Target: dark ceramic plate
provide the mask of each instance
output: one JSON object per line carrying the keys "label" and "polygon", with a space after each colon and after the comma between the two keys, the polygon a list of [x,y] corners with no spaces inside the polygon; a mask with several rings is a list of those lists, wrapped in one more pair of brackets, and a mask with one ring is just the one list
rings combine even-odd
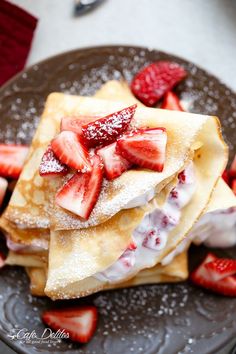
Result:
{"label": "dark ceramic plate", "polygon": [[[152,354],[197,353],[201,354],[214,353],[232,353],[235,343],[236,321],[236,299],[217,296],[194,287],[187,283],[172,285],[153,285],[96,294],[87,298],[69,302],[70,304],[93,303],[99,308],[100,317],[97,332],[89,344],[82,346],[63,341],[59,343],[30,343],[11,340],[8,336],[13,329],[26,328],[30,331],[35,330],[39,336],[44,327],[40,319],[40,315],[44,309],[64,305],[63,301],[53,303],[49,300],[33,298],[29,293],[28,280],[22,268],[6,268],[0,272],[0,338],[20,353],[82,353],[90,354],[95,353],[118,354],[139,353]],[[52,90],[81,95],[92,95],[107,80],[124,78],[129,81],[140,68],[153,61],[166,59],[175,61],[183,65],[189,73],[188,78],[177,88],[181,98],[188,102],[189,109],[193,112],[217,115],[221,118],[225,137],[230,146],[230,157],[232,158],[236,140],[236,95],[228,88],[213,76],[189,62],[162,52],[135,47],[114,46],[108,47],[89,48],[66,53],[41,62],[18,75],[1,89],[0,106],[0,141],[4,142],[30,143],[41,114],[46,97]],[[191,248],[191,257],[194,261],[190,268],[198,263],[206,251],[202,246],[201,248]],[[215,251],[220,255],[234,257],[236,249]]]}

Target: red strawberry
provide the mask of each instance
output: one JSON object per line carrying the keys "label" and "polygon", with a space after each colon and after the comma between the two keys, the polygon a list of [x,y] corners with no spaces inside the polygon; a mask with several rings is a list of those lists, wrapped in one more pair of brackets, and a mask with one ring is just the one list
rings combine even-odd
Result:
{"label": "red strawberry", "polygon": [[0,268],[2,268],[5,264],[5,257],[0,251]]}
{"label": "red strawberry", "polygon": [[0,178],[0,208],[2,204],[5,196],[8,185],[8,183],[6,179],[1,177]]}
{"label": "red strawberry", "polygon": [[99,196],[102,184],[103,176],[103,166],[100,157],[95,154],[91,159],[92,167],[92,171],[83,173],[77,173],[73,175],[71,179],[59,190],[56,196],[56,203],[61,207],[85,219],[88,219],[96,203]]}
{"label": "red strawberry", "polygon": [[167,135],[165,129],[161,128],[157,128],[148,130],[147,131],[143,130],[132,135],[125,136],[117,141],[117,147],[118,151],[121,155],[132,163],[141,167],[146,168],[160,172],[163,170],[165,159],[165,154],[167,139]]}
{"label": "red strawberry", "polygon": [[193,271],[190,275],[190,279],[191,279],[193,283],[202,287],[213,291],[214,292],[228,296],[236,296],[236,277],[231,275],[232,276],[227,276],[217,281],[213,279],[211,271],[208,271],[206,265],[211,262],[217,260],[217,257],[210,253],[209,253],[205,259],[196,270]]}
{"label": "red strawberry", "polygon": [[42,316],[43,322],[54,330],[63,330],[68,333],[70,340],[77,342],[83,343],[87,343],[95,332],[97,324],[98,314],[96,307],[92,306],[82,306],[80,307],[69,308],[61,309],[49,310],[44,312]]}
{"label": "red strawberry", "polygon": [[163,109],[179,111],[184,111],[184,110],[181,105],[180,101],[177,95],[174,93],[170,91],[165,94],[161,107]]}
{"label": "red strawberry", "polygon": [[10,145],[0,144],[0,176],[11,178],[18,178],[22,170],[24,162],[28,152],[28,148],[27,146],[19,145]]}
{"label": "red strawberry", "polygon": [[68,131],[62,131],[57,137],[52,140],[51,145],[52,149],[56,156],[62,163],[67,165],[70,167],[80,171],[87,171],[91,170],[91,165],[89,161],[89,155],[87,149],[84,147],[79,138],[74,132]]}
{"label": "red strawberry", "polygon": [[208,271],[210,275],[214,281],[217,281],[226,277],[232,275],[236,274],[236,260],[230,259],[224,259],[219,258],[205,264],[205,267]]}
{"label": "red strawberry", "polygon": [[116,143],[114,143],[97,150],[97,154],[102,158],[104,165],[104,172],[107,179],[110,180],[114,179],[118,177],[124,172],[132,166],[132,164],[127,160],[116,152]]}
{"label": "red strawberry", "polygon": [[61,121],[60,130],[61,131],[72,131],[77,134],[81,135],[82,131],[82,126],[92,121],[94,121],[99,118],[98,117],[92,116],[79,116],[75,117],[63,117]]}
{"label": "red strawberry", "polygon": [[136,74],[131,84],[131,89],[135,96],[147,106],[152,106],[158,102],[163,96],[167,92],[172,90],[179,82],[185,78],[187,74],[185,70],[179,65],[177,63],[165,61],[158,61],[160,62],[153,63],[149,65]]}
{"label": "red strawberry", "polygon": [[68,170],[66,166],[59,161],[55,155],[51,147],[51,145],[49,145],[42,158],[39,168],[39,172],[40,176],[51,176],[64,175],[66,174]]}
{"label": "red strawberry", "polygon": [[113,142],[123,133],[127,130],[136,110],[137,104],[121,110],[117,112],[111,114],[105,117],[89,123],[85,125],[83,125],[82,130],[84,140],[86,144],[90,147],[94,147],[98,145],[107,145]]}

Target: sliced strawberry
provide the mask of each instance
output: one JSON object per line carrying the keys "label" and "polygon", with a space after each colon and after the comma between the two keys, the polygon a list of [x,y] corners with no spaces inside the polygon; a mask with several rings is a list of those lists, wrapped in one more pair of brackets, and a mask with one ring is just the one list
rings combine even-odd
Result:
{"label": "sliced strawberry", "polygon": [[218,258],[212,254],[209,253],[205,259],[196,270],[193,271],[190,275],[190,279],[191,279],[193,283],[202,287],[210,290],[214,292],[228,296],[236,296],[236,277],[231,275],[232,276],[227,276],[217,281],[213,279],[211,271],[208,270],[206,265],[211,262],[214,262]]}
{"label": "sliced strawberry", "polygon": [[184,111],[184,110],[181,105],[180,101],[177,95],[174,93],[170,91],[165,94],[161,107],[163,109],[179,111]]}
{"label": "sliced strawberry", "polygon": [[115,141],[122,134],[127,130],[134,115],[136,110],[137,104],[131,106],[109,115],[103,118],[101,118],[93,122],[87,124],[82,127],[82,131],[84,140],[86,144],[90,147],[94,147],[100,145],[107,145]]}
{"label": "sliced strawberry", "polygon": [[0,208],[2,204],[5,196],[8,185],[8,181],[4,178],[0,177]]}
{"label": "sliced strawberry", "polygon": [[102,158],[104,165],[104,170],[105,176],[109,181],[118,177],[124,172],[129,169],[132,165],[129,161],[116,152],[116,143],[114,143],[97,150],[97,154]]}
{"label": "sliced strawberry", "polygon": [[19,145],[10,145],[0,144],[0,176],[11,178],[18,178],[22,170],[24,162],[28,152],[28,148],[27,146]]}
{"label": "sliced strawberry", "polygon": [[83,343],[87,343],[90,339],[94,333],[96,329],[98,317],[98,313],[96,307],[92,306],[82,306],[80,307],[68,308],[62,309],[58,309],[45,311],[42,315],[42,319],[44,323],[50,327],[55,331],[60,330],[68,333],[70,340],[77,342]]}
{"label": "sliced strawberry", "polygon": [[0,253],[0,268],[2,268],[5,264],[5,257],[1,251]]}
{"label": "sliced strawberry", "polygon": [[51,145],[53,151],[58,159],[64,164],[79,171],[87,171],[91,170],[91,163],[90,165],[88,150],[84,147],[77,134],[73,132],[69,131],[62,131],[57,137],[52,140]]}
{"label": "sliced strawberry", "polygon": [[92,116],[86,116],[82,115],[84,116],[70,117],[63,117],[61,121],[60,130],[61,131],[72,131],[77,134],[81,135],[82,131],[82,126],[90,122],[94,121],[99,118],[98,117]]}
{"label": "sliced strawberry", "polygon": [[133,80],[131,84],[131,89],[135,96],[147,106],[152,106],[158,102],[162,98],[166,92],[171,91],[179,82],[185,78],[187,74],[183,67],[174,62],[162,61],[158,61],[160,62],[153,63],[149,65],[137,73]]}
{"label": "sliced strawberry", "polygon": [[96,203],[100,193],[102,184],[103,176],[103,165],[99,156],[95,155],[91,159],[92,167],[92,171],[83,173],[77,173],[73,175],[71,179],[59,190],[56,196],[56,203],[61,207],[85,219],[88,219]]}
{"label": "sliced strawberry", "polygon": [[207,263],[206,262],[205,266],[213,280],[216,281],[220,280],[228,276],[236,274],[236,260],[231,259],[227,259],[219,258]]}
{"label": "sliced strawberry", "polygon": [[141,167],[146,168],[160,172],[163,170],[165,159],[165,155],[167,139],[167,135],[164,128],[157,128],[155,129],[151,129],[146,131],[142,130],[134,134],[125,136],[117,141],[117,150],[121,155],[132,163]]}
{"label": "sliced strawberry", "polygon": [[59,175],[65,175],[68,171],[68,170],[67,166],[63,164],[58,160],[51,147],[51,145],[49,145],[42,158],[39,168],[39,172],[40,176],[51,176],[51,177]]}

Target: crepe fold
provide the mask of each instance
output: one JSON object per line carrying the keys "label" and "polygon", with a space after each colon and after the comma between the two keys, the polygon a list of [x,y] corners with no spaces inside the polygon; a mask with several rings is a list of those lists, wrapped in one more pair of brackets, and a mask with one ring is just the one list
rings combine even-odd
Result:
{"label": "crepe fold", "polygon": [[[221,136],[219,120],[215,117],[146,108],[137,108],[135,116],[135,125],[139,127],[165,127],[168,135],[167,154],[164,172],[157,174],[150,171],[129,171],[111,183],[112,198],[104,203],[102,198],[98,203],[91,220],[83,225],[81,230],[81,221],[73,215],[69,215],[58,207],[52,217],[54,229],[51,233],[48,276],[45,291],[47,295],[54,299],[77,297],[84,296],[97,291],[116,287],[115,282],[101,281],[93,276],[103,271],[116,262],[131,242],[133,232],[147,214],[155,209],[160,191],[170,183],[179,171],[183,170],[186,165],[192,159],[194,163],[197,183],[196,190],[190,203],[183,209],[180,223],[169,233],[166,248],[156,253],[155,257],[147,261],[144,268],[151,268],[160,262],[165,256],[176,248],[190,230],[206,208],[218,179],[225,167],[227,159],[227,148]],[[144,206],[130,209],[122,210],[131,199],[150,190],[152,188],[156,188],[156,197]],[[130,272],[122,282],[131,280],[141,269],[136,268],[134,272]],[[122,193],[122,200],[116,203]],[[163,181],[167,182],[157,189]],[[125,198],[128,193],[129,199]],[[69,227],[75,229],[70,231]],[[102,211],[99,209],[102,204]],[[108,104],[104,101],[104,105]]]}

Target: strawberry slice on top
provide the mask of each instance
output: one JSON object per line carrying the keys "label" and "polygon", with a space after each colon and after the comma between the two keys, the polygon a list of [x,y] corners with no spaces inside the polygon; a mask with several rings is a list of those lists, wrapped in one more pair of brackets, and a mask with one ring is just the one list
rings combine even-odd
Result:
{"label": "strawberry slice on top", "polygon": [[53,151],[56,156],[60,161],[62,163],[66,165],[79,171],[87,171],[91,170],[91,164],[90,164],[88,151],[81,141],[78,135],[71,131],[64,131],[57,135],[51,142],[51,146]]}
{"label": "strawberry slice on top", "polygon": [[134,105],[108,115],[93,122],[83,125],[82,129],[82,133],[85,144],[90,147],[95,147],[99,145],[107,145],[115,141],[122,134],[127,130],[134,115],[136,110],[137,104]]}
{"label": "strawberry slice on top", "polygon": [[228,276],[236,274],[236,260],[231,259],[227,259],[219,258],[205,264],[205,267],[208,271],[214,281],[217,281]]}
{"label": "strawberry slice on top", "polygon": [[135,96],[147,106],[152,106],[158,102],[162,98],[166,92],[171,91],[179,82],[185,78],[187,74],[183,67],[176,63],[167,61],[161,61],[150,64],[136,74],[131,84],[131,89]]}
{"label": "strawberry slice on top", "polygon": [[79,216],[84,219],[88,219],[98,199],[101,190],[103,177],[103,165],[99,156],[95,155],[91,158],[92,170],[84,173],[78,173],[74,174],[58,192],[56,195],[56,204],[65,209]]}
{"label": "strawberry slice on top", "polygon": [[67,166],[61,163],[57,158],[52,149],[50,145],[49,145],[42,158],[39,168],[39,172],[40,176],[50,176],[65,175],[68,171],[68,170]]}
{"label": "strawberry slice on top", "polygon": [[[226,296],[236,296],[236,276],[228,274],[235,274],[233,270],[228,268],[228,269],[219,267],[219,262],[224,262],[224,259],[219,259],[211,253],[209,253],[201,264],[190,274],[190,278],[194,284],[195,284],[212,291]],[[228,260],[225,261],[228,263]]]}
{"label": "strawberry slice on top", "polygon": [[28,153],[29,148],[27,146],[21,145],[12,145],[0,144],[0,176],[16,179],[18,178],[22,170],[24,162]]}
{"label": "strawberry slice on top", "polygon": [[178,97],[175,93],[170,91],[165,94],[161,107],[163,109],[179,111],[184,111],[184,110],[181,105],[180,101]]}
{"label": "strawberry slice on top", "polygon": [[56,331],[60,330],[65,332],[69,335],[69,339],[73,341],[82,343],[86,343],[90,340],[96,329],[98,317],[98,313],[96,307],[92,306],[84,306],[78,307],[78,306],[73,308],[57,309],[45,311],[42,316],[43,322],[54,330]]}
{"label": "strawberry slice on top", "polygon": [[139,132],[125,136],[121,138],[117,141],[117,152],[130,162],[141,167],[153,170],[159,172],[163,170],[164,166],[166,150],[167,138],[166,130],[163,128],[156,128],[154,129],[140,130]]}
{"label": "strawberry slice on top", "polygon": [[105,176],[109,181],[118,177],[132,166],[132,163],[127,160],[122,156],[116,152],[116,142],[99,149],[98,149],[96,153],[102,158],[104,166],[104,172]]}
{"label": "strawberry slice on top", "polygon": [[82,116],[72,117],[63,117],[61,121],[60,130],[61,131],[71,131],[77,134],[81,135],[82,133],[82,126],[90,122],[94,121],[99,118],[98,117],[92,116],[88,116],[80,115]]}

